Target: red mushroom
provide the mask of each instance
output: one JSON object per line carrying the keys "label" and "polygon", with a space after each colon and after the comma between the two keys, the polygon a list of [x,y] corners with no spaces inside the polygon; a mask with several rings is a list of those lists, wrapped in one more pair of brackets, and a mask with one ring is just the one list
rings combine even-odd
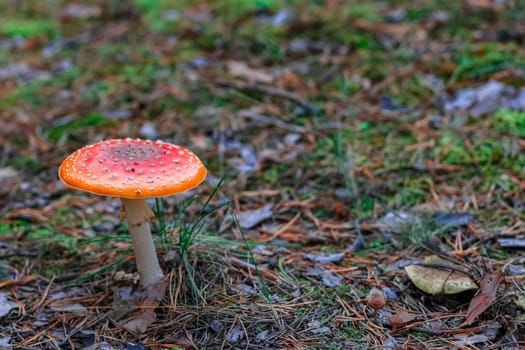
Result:
{"label": "red mushroom", "polygon": [[67,186],[95,194],[122,198],[121,217],[126,216],[135,253],[137,267],[143,286],[150,286],[161,280],[164,276],[160,268],[151,234],[149,222],[155,216],[146,203],[147,198],[167,196],[186,191],[195,187],[203,181],[206,175],[206,169],[196,155],[183,147],[163,142],[137,139],[113,139],[86,146],[74,152],[63,161],[59,169],[59,177]]}

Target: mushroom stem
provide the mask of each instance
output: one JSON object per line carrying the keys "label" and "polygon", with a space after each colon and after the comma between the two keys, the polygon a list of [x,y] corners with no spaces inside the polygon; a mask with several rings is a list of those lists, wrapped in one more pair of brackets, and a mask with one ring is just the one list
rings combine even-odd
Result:
{"label": "mushroom stem", "polygon": [[141,284],[145,287],[152,286],[161,280],[164,276],[160,267],[152,237],[149,222],[154,216],[153,212],[148,207],[145,199],[133,199],[121,198],[122,202],[122,211],[125,215],[128,222],[129,230],[135,253],[137,269],[140,276]]}

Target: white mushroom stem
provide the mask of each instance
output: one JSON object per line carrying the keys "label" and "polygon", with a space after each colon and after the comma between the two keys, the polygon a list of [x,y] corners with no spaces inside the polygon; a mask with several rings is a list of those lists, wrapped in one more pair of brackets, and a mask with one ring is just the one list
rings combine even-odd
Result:
{"label": "white mushroom stem", "polygon": [[122,202],[122,212],[126,217],[128,223],[130,235],[133,243],[136,260],[137,269],[140,276],[141,284],[145,287],[152,286],[161,280],[164,276],[160,267],[152,237],[149,222],[154,216],[153,212],[148,207],[145,199],[133,199],[121,198]]}

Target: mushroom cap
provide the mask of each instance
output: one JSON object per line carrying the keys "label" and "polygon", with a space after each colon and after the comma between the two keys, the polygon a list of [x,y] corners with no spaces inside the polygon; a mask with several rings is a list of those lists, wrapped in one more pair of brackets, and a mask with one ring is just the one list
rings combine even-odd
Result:
{"label": "mushroom cap", "polygon": [[203,181],[206,175],[206,170],[199,158],[192,152],[183,147],[163,142],[129,138],[107,140],[83,147],[70,155],[63,161],[59,169],[59,177],[67,185],[76,189],[100,195],[135,199],[167,196],[186,191],[195,187]]}

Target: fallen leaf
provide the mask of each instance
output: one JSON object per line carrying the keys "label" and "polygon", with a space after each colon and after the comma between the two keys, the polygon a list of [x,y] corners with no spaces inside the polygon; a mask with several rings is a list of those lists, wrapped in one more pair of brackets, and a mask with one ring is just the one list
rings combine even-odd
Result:
{"label": "fallen leaf", "polygon": [[244,338],[245,334],[242,328],[238,326],[236,326],[229,330],[229,331],[226,335],[226,340],[229,344],[236,343],[240,341]]}
{"label": "fallen leaf", "polygon": [[321,328],[317,328],[311,329],[309,331],[310,333],[316,335],[324,335],[329,334],[331,333],[331,329],[328,327],[319,327]]}
{"label": "fallen leaf", "polygon": [[406,33],[410,31],[411,27],[404,23],[375,23],[366,21],[361,19],[354,20],[354,25],[358,28],[376,33],[383,34],[392,35],[398,38],[405,37]]}
{"label": "fallen leaf", "polygon": [[391,317],[396,316],[399,321],[403,323],[407,323],[413,321],[416,317],[416,315],[408,313],[409,312],[403,311],[391,316]]}
{"label": "fallen leaf", "polygon": [[497,321],[492,320],[490,321],[481,322],[480,327],[480,329],[481,333],[488,337],[489,341],[493,341],[498,338],[501,333],[503,326],[502,324]]}
{"label": "fallen leaf", "polygon": [[220,333],[224,330],[224,326],[220,321],[216,320],[212,320],[209,325],[211,329],[215,332],[219,334]]}
{"label": "fallen leaf", "polygon": [[504,1],[500,1],[482,0],[463,0],[463,5],[466,7],[479,8],[483,9],[500,10],[508,2]]}
{"label": "fallen leaf", "polygon": [[326,271],[324,268],[314,267],[308,267],[305,273],[306,276],[319,276],[325,272]]}
{"label": "fallen leaf", "polygon": [[102,11],[100,7],[95,5],[89,5],[78,3],[70,3],[63,8],[60,12],[61,19],[83,19],[95,17],[99,17],[101,15]]}
{"label": "fallen leaf", "polygon": [[457,213],[449,214],[440,212],[434,213],[434,219],[436,224],[445,226],[450,227],[455,227],[467,225],[469,223],[474,219],[473,215],[469,213]]}
{"label": "fallen leaf", "polygon": [[346,204],[342,202],[334,202],[331,206],[331,208],[332,212],[338,216],[340,218],[347,218],[350,214],[350,210],[347,204]]}
{"label": "fallen leaf", "polygon": [[240,225],[243,229],[248,229],[252,228],[261,222],[271,217],[272,217],[273,213],[272,209],[274,204],[268,204],[260,208],[254,210],[244,211],[238,214],[238,217]]}
{"label": "fallen leaf", "polygon": [[242,173],[251,173],[255,171],[258,165],[258,157],[255,151],[252,146],[240,146],[239,153],[240,157],[232,158],[228,161],[228,164],[235,168],[238,171]]}
{"label": "fallen leaf", "polygon": [[344,257],[344,253],[322,254],[318,254],[304,253],[303,256],[305,259],[322,264],[326,264],[339,261]]}
{"label": "fallen leaf", "polygon": [[525,248],[525,239],[521,238],[498,238],[497,241],[500,247],[503,248]]}
{"label": "fallen leaf", "polygon": [[460,345],[464,346],[469,345],[474,345],[474,344],[487,342],[490,339],[486,336],[481,334],[470,335],[466,334],[460,334],[456,336],[456,342]]}
{"label": "fallen leaf", "polygon": [[473,298],[470,303],[466,314],[466,318],[462,325],[468,326],[472,324],[480,314],[484,312],[492,303],[495,299],[498,285],[502,277],[501,272],[496,274],[488,274],[481,280],[480,285],[481,293]]}
{"label": "fallen leaf", "polygon": [[389,335],[385,341],[384,341],[382,350],[394,350],[399,348],[399,347],[394,337],[390,336]]}
{"label": "fallen leaf", "polygon": [[32,282],[37,279],[37,276],[33,276],[32,275],[28,276],[24,276],[18,279],[14,280],[10,279],[6,280],[0,282],[0,289],[13,286],[24,285]]}
{"label": "fallen leaf", "polygon": [[335,287],[340,286],[342,282],[342,278],[339,276],[331,272],[326,272],[321,275],[321,279],[324,285],[328,287]]}
{"label": "fallen leaf", "polygon": [[477,87],[461,89],[456,92],[453,96],[447,95],[441,96],[438,102],[445,113],[453,113],[459,111],[467,111],[472,116],[476,117],[505,108],[512,110],[523,110],[525,106],[525,89],[521,88],[517,89],[512,86],[502,84],[501,82],[491,80]]}
{"label": "fallen leaf", "polygon": [[2,317],[6,315],[13,309],[18,307],[18,303],[12,302],[8,300],[8,296],[11,294],[7,292],[3,292],[1,293],[0,294],[0,317]]}
{"label": "fallen leaf", "polygon": [[285,8],[279,10],[273,14],[271,15],[262,16],[261,15],[260,20],[265,23],[273,26],[278,27],[282,26],[288,23],[292,18],[292,13],[289,9]]}
{"label": "fallen leaf", "polygon": [[255,337],[256,342],[263,343],[267,341],[271,334],[268,330],[264,330],[257,334],[256,339]]}
{"label": "fallen leaf", "polygon": [[300,78],[295,74],[294,73],[290,73],[280,77],[279,80],[281,84],[288,88],[299,88],[301,84]]}
{"label": "fallen leaf", "polygon": [[49,305],[50,310],[57,312],[65,313],[69,313],[77,315],[86,315],[87,313],[87,309],[82,305],[78,303],[72,304],[63,304],[53,303]]}
{"label": "fallen leaf", "polygon": [[374,223],[385,226],[387,229],[396,231],[406,229],[410,225],[414,223],[419,223],[420,219],[414,214],[406,212],[401,211],[397,212],[390,212],[386,214]]}
{"label": "fallen leaf", "polygon": [[155,309],[160,303],[164,297],[167,286],[167,281],[163,280],[145,290],[141,289],[132,292],[130,287],[120,288],[116,290],[111,315],[111,317],[123,327],[131,331],[143,334],[147,329],[155,320]]}
{"label": "fallen leaf", "polygon": [[270,83],[273,81],[273,77],[271,75],[260,69],[256,69],[248,66],[246,63],[237,61],[228,61],[227,66],[231,75],[243,78],[251,82],[255,82]]}
{"label": "fallen leaf", "polygon": [[48,217],[42,212],[42,210],[30,208],[23,208],[12,211],[5,216],[6,219],[20,219],[26,221],[34,222],[39,223],[44,223],[48,221]]}
{"label": "fallen leaf", "polygon": [[252,286],[245,284],[238,284],[233,286],[232,285],[231,290],[232,292],[237,293],[241,295],[254,295],[256,294],[256,290]]}
{"label": "fallen leaf", "polygon": [[0,183],[5,180],[16,179],[19,175],[19,174],[14,168],[10,167],[6,167],[4,168],[0,168]]}
{"label": "fallen leaf", "polygon": [[465,273],[452,270],[452,268],[458,269],[458,267],[434,255],[426,258],[424,264],[433,266],[411,265],[405,267],[408,277],[417,288],[429,294],[437,294],[441,293],[448,294],[455,294],[469,290],[473,290],[478,288],[477,284]]}
{"label": "fallen leaf", "polygon": [[421,170],[427,170],[439,172],[455,172],[459,171],[463,169],[463,166],[456,165],[444,164],[428,159],[423,162],[423,167],[420,167]]}
{"label": "fallen leaf", "polygon": [[305,275],[308,276],[320,276],[323,284],[328,287],[336,287],[342,284],[342,278],[334,273],[328,270],[321,268],[313,267],[311,267],[306,270]]}
{"label": "fallen leaf", "polygon": [[416,318],[416,316],[405,311],[403,311],[393,315],[388,318],[389,321],[392,326],[392,332],[394,333],[402,326],[409,322],[410,322]]}

